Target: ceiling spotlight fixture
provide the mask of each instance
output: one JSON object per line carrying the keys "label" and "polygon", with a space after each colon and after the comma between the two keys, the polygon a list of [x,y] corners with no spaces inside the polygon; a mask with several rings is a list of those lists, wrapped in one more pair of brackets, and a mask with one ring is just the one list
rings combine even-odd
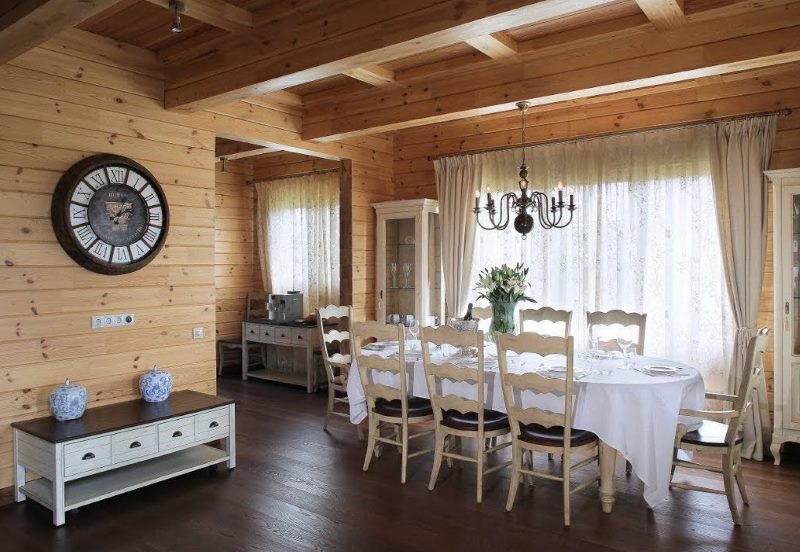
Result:
{"label": "ceiling spotlight fixture", "polygon": [[184,2],[181,0],[169,0],[169,8],[174,10],[174,18],[173,23],[170,30],[174,33],[181,33],[183,30],[180,18],[180,13],[184,12],[185,10]]}

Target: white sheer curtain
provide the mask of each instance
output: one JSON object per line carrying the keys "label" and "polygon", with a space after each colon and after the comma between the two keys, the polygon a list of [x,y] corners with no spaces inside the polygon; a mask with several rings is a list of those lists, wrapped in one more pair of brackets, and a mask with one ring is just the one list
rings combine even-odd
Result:
{"label": "white sheer curtain", "polygon": [[[541,305],[574,311],[573,330],[578,347],[586,346],[585,311],[619,309],[648,313],[645,353],[650,356],[666,356],[700,368],[710,390],[725,390],[733,336],[733,324],[724,275],[711,175],[713,128],[704,126],[641,133],[527,148],[531,186],[548,193],[561,180],[578,205],[573,223],[565,229],[543,230],[536,225],[526,241],[511,228],[501,231],[478,230],[473,267],[475,271],[487,266],[521,261],[530,267],[531,294]],[[494,194],[515,189],[521,150],[482,153],[482,188],[491,187]]]}
{"label": "white sheer curtain", "polygon": [[335,172],[330,172],[256,183],[257,197],[257,225],[258,243],[264,289],[276,293],[284,293],[289,290],[300,290],[304,295],[304,312],[308,312],[319,306],[338,304],[340,291],[339,258],[339,237],[340,217],[339,194],[339,175]]}

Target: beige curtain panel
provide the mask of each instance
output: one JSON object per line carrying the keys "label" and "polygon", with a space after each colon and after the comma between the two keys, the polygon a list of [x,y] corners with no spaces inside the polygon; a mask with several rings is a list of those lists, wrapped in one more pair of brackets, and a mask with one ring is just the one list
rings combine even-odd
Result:
{"label": "beige curtain panel", "polygon": [[449,317],[458,317],[463,315],[467,307],[470,290],[473,284],[473,258],[476,226],[473,211],[475,194],[480,190],[481,174],[481,163],[478,155],[468,155],[434,160],[438,198],[439,202],[442,245],[442,251],[448,253],[442,256],[446,311]]}
{"label": "beige curtain panel", "polygon": [[[741,381],[747,342],[756,332],[766,249],[768,196],[764,172],[768,167],[775,140],[776,115],[720,122],[716,126],[716,157],[713,164],[715,193],[724,265],[732,309],[737,326],[733,367],[729,379],[729,390],[735,393]],[[746,458],[763,460],[764,441],[769,432],[769,418],[765,383],[762,377],[757,394],[753,396],[753,405],[744,424],[744,440],[742,455]]]}
{"label": "beige curtain panel", "polygon": [[320,306],[338,304],[340,295],[339,248],[340,211],[339,202],[339,173],[331,172],[256,183],[257,199],[257,232],[259,257],[264,289],[274,293],[284,293],[290,290],[300,290],[304,295],[304,312],[307,313]]}

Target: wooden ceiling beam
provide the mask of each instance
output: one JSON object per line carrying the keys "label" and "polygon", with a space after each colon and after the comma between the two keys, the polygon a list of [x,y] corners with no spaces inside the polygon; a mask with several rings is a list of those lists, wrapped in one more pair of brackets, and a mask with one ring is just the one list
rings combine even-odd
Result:
{"label": "wooden ceiling beam", "polygon": [[307,107],[303,128],[303,139],[324,141],[390,131],[474,116],[513,110],[515,101],[528,100],[535,106],[691,80],[697,78],[795,62],[800,59],[800,2],[764,8],[726,18],[717,18],[667,31],[650,31],[605,41],[588,56],[586,44],[574,50],[567,45],[544,55],[536,51],[521,54],[510,63],[494,62],[490,65],[461,75],[434,76],[410,83],[402,90],[368,90]]}
{"label": "wooden ceiling beam", "polygon": [[221,161],[223,158],[228,161],[241,159],[282,151],[273,147],[265,147],[257,145],[233,141],[225,141],[216,145],[215,152],[216,161]]}
{"label": "wooden ceiling beam", "polygon": [[326,5],[312,18],[306,12],[301,20],[297,13],[257,29],[265,39],[263,47],[258,48],[233,40],[228,48],[218,54],[185,66],[170,76],[165,96],[165,108],[190,111],[287,88],[344,73],[359,67],[382,63],[505,30],[511,27],[541,22],[618,1],[614,0],[496,0],[490,2],[464,2],[460,0],[410,0],[387,3],[377,10],[374,3],[344,0],[334,5]]}
{"label": "wooden ceiling beam", "polygon": [[[184,0],[184,9],[183,14],[194,19],[233,33],[253,34],[253,14],[249,11],[222,0]],[[151,3],[169,9],[169,0],[146,0]]]}
{"label": "wooden ceiling beam", "polygon": [[357,80],[373,86],[383,86],[396,84],[394,72],[376,64],[364,65],[366,66],[357,67],[342,74]]}
{"label": "wooden ceiling beam", "polygon": [[637,4],[656,28],[660,30],[665,30],[679,27],[685,23],[684,0],[636,0]]}
{"label": "wooden ceiling beam", "polygon": [[47,41],[59,33],[75,26],[92,16],[116,4],[120,0],[84,0],[80,2],[73,0],[23,0],[0,17],[0,65]]}
{"label": "wooden ceiling beam", "polygon": [[490,58],[497,60],[504,59],[517,55],[518,51],[518,43],[504,32],[499,32],[466,40],[465,42],[475,49],[481,52]]}

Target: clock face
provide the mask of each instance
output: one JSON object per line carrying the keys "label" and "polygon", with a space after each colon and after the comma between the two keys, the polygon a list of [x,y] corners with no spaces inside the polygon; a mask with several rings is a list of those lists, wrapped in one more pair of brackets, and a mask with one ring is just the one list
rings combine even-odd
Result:
{"label": "clock face", "polygon": [[80,264],[88,269],[107,274],[117,274],[131,272],[147,264],[158,252],[165,238],[168,225],[168,209],[162,189],[154,177],[144,167],[133,161],[119,156],[97,155],[79,162],[63,175],[53,196],[52,213],[56,235],[67,253]]}

